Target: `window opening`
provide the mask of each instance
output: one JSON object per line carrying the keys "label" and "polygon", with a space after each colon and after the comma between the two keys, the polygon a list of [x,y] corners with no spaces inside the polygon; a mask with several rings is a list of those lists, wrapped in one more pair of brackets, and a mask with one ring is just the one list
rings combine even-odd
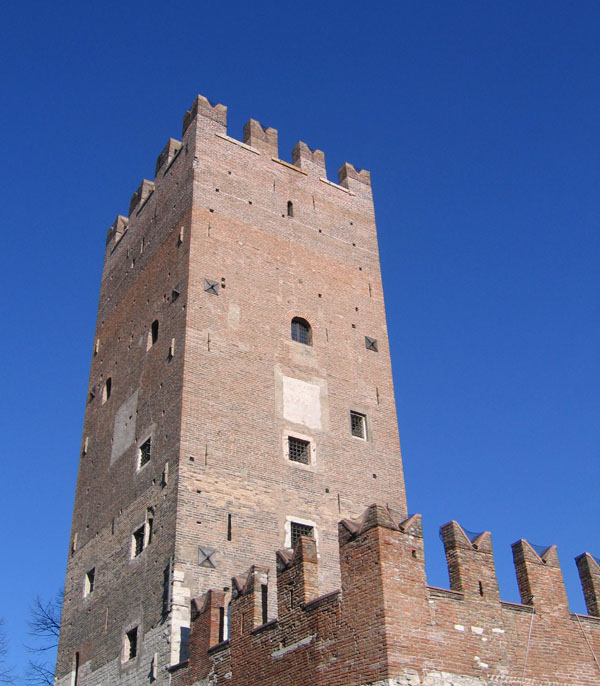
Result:
{"label": "window opening", "polygon": [[268,620],[268,588],[267,584],[261,584],[261,600],[262,620],[262,624],[266,624]]}
{"label": "window opening", "polygon": [[146,524],[146,531],[145,546],[147,546],[151,543],[153,532],[153,518],[148,518]]}
{"label": "window opening", "polygon": [[126,646],[125,644],[126,660],[128,661],[134,659],[137,655],[137,649],[138,629],[139,628],[135,627],[126,633]]}
{"label": "window opening", "polygon": [[367,439],[366,424],[366,415],[353,411],[350,412],[351,430],[352,436],[363,439]]}
{"label": "window opening", "polygon": [[139,468],[141,468],[150,461],[151,457],[151,437],[150,437],[140,445],[139,452]]}
{"label": "window opening", "polygon": [[159,324],[158,320],[154,320],[152,323],[151,328],[151,342],[153,346],[157,341],[158,339]]}
{"label": "window opening", "polygon": [[112,390],[112,380],[109,376],[106,380],[104,387],[103,392],[102,402],[103,404],[110,398]]}
{"label": "window opening", "polygon": [[307,321],[298,317],[292,318],[291,327],[291,336],[294,341],[307,345],[312,345],[312,333],[310,325]]}
{"label": "window opening", "polygon": [[225,608],[220,606],[219,611],[219,623],[218,642],[220,643],[225,640]]}
{"label": "window opening", "polygon": [[85,584],[85,590],[84,594],[87,598],[94,590],[95,580],[95,567],[86,573]]}
{"label": "window opening", "polygon": [[136,557],[140,555],[144,549],[145,545],[145,526],[142,526],[133,533],[133,557]]}
{"label": "window opening", "polygon": [[227,540],[230,541],[232,540],[232,516],[229,512],[228,516],[227,531]]}
{"label": "window opening", "polygon": [[310,442],[293,436],[288,436],[288,457],[290,461],[298,462],[306,465],[310,464]]}
{"label": "window opening", "polygon": [[292,217],[294,216],[294,212],[293,205],[292,201],[288,201],[287,204],[287,215],[288,217]]}
{"label": "window opening", "polygon": [[74,686],[78,686],[79,676],[79,667],[80,657],[79,652],[75,652],[74,668],[74,672],[73,683]]}
{"label": "window opening", "polygon": [[310,525],[301,524],[296,522],[291,522],[291,544],[292,548],[295,546],[300,536],[304,536],[314,538],[314,527]]}

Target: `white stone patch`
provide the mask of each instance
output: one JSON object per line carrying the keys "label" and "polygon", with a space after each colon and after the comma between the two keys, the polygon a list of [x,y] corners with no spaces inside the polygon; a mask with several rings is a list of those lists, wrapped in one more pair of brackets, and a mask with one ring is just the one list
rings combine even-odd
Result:
{"label": "white stone patch", "polygon": [[240,327],[240,306],[235,303],[230,303],[228,310],[227,318],[228,326],[233,329],[236,330]]}
{"label": "white stone patch", "polygon": [[137,389],[119,408],[115,415],[113,434],[113,440],[111,454],[111,464],[115,462],[133,443],[135,439],[136,421],[136,413],[138,397]]}
{"label": "white stone patch", "polygon": [[454,626],[455,630],[462,632],[466,631],[465,630],[465,628],[463,625],[459,625],[457,624],[455,625]]}
{"label": "white stone patch", "polygon": [[506,631],[500,628],[493,628],[492,631],[494,633],[500,634],[504,634],[505,632]]}
{"label": "white stone patch", "polygon": [[294,423],[303,425],[313,429],[322,429],[321,410],[321,402],[320,398],[321,390],[320,386],[308,383],[301,380],[285,376],[283,376],[283,415],[286,420]]}
{"label": "white stone patch", "polygon": [[471,632],[475,634],[479,635],[483,634],[484,629],[480,627],[472,626],[471,627]]}
{"label": "white stone patch", "polygon": [[302,639],[290,645],[279,649],[271,653],[271,657],[275,658],[279,658],[301,647],[309,644],[316,638],[316,634],[313,634]]}

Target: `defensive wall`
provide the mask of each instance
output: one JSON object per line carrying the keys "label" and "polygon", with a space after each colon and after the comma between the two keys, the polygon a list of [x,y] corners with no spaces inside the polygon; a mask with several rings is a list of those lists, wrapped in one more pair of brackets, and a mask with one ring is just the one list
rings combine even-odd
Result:
{"label": "defensive wall", "polygon": [[522,604],[500,600],[489,531],[470,536],[454,521],[441,528],[449,571],[450,590],[428,586],[425,573],[423,537],[420,514],[404,519],[385,506],[371,505],[359,520],[342,520],[339,524],[341,590],[319,596],[317,546],[313,539],[302,537],[294,549],[277,552],[277,619],[265,622],[264,601],[269,572],[265,567],[252,566],[245,575],[233,579],[228,640],[223,640],[228,612],[225,593],[214,589],[192,604],[192,624],[189,661],[172,669],[174,686],[310,685],[480,686],[498,684],[537,686],[591,685],[600,683],[600,565],[588,552],[576,558],[589,615],[570,613],[555,545],[538,552],[524,539],[511,546]]}

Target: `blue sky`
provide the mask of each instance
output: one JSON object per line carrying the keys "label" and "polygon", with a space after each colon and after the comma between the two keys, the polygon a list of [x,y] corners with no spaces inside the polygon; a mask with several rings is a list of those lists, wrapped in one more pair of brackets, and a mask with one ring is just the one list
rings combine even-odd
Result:
{"label": "blue sky", "polygon": [[298,139],[325,151],[330,179],[345,159],[372,172],[400,429],[410,511],[424,513],[429,583],[447,586],[447,573],[437,527],[452,518],[474,531],[492,530],[502,597],[518,601],[509,543],[522,537],[540,545],[557,543],[573,611],[585,611],[573,557],[586,550],[600,556],[597,507],[600,431],[598,170],[600,143],[600,4],[593,2],[397,2],[179,2],[15,3],[4,9],[0,37],[3,150],[0,272],[4,299],[1,344],[4,491],[0,500],[4,563],[0,567],[0,608],[11,643],[10,661],[20,670],[25,661],[26,610],[36,593],[50,598],[63,581],[105,234],[116,213],[124,213],[142,177],[153,178],[155,159],[169,136],[180,137],[182,115],[198,92],[229,107],[229,134],[241,139],[243,125],[251,116],[279,129],[281,158],[288,159]]}

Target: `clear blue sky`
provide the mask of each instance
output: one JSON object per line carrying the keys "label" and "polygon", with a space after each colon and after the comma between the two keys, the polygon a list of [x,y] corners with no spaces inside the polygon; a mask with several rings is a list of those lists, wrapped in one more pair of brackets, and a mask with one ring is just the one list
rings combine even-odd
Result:
{"label": "clear blue sky", "polygon": [[4,8],[0,34],[2,151],[1,264],[3,307],[1,419],[3,442],[1,614],[6,618],[13,664],[22,667],[27,606],[36,593],[49,598],[63,581],[105,234],[116,213],[127,213],[130,196],[143,177],[153,178],[155,159],[169,136],[180,137],[182,116],[198,92],[229,107],[229,134],[241,139],[243,122],[253,117],[280,130],[280,156],[288,161],[298,139],[325,151],[330,179],[344,160],[372,170],[399,420],[410,511],[424,513],[429,583],[447,586],[447,573],[437,528],[451,518],[473,531],[492,530],[502,597],[518,600],[509,544],[522,536],[538,544],[557,543],[573,611],[585,610],[573,557],[586,549],[598,556],[599,410],[599,295],[600,5],[596,2],[263,2],[109,2],[15,2]]}

